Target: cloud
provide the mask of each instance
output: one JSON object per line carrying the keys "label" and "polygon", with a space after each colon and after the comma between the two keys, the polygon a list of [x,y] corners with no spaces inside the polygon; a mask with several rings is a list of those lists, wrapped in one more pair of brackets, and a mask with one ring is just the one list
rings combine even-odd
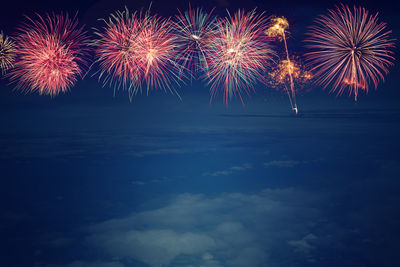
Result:
{"label": "cloud", "polygon": [[302,161],[286,160],[272,160],[274,161],[264,162],[264,167],[273,167],[286,168],[290,168],[294,167],[299,164],[303,163]]}
{"label": "cloud", "polygon": [[61,265],[53,265],[53,264],[42,266],[45,267],[125,267],[125,265],[119,262],[101,262],[99,261],[93,262],[75,261],[70,263]]}
{"label": "cloud", "polygon": [[181,254],[197,254],[205,252],[206,250],[215,246],[214,240],[210,237],[206,235],[188,232],[184,233],[177,232],[169,229],[153,229],[151,230],[133,230],[125,232],[108,232],[91,237],[91,241],[98,242],[105,244],[107,251],[112,254],[120,257],[137,259],[150,265],[151,266],[161,266],[172,261],[177,256]]}
{"label": "cloud", "polygon": [[164,148],[162,149],[146,150],[135,152],[133,154],[134,156],[139,157],[151,156],[155,155],[170,154],[177,154],[194,153],[195,151],[183,149],[173,148]]}
{"label": "cloud", "polygon": [[201,175],[205,176],[225,176],[230,175],[237,172],[241,172],[253,168],[251,164],[245,163],[245,164],[238,166],[233,166],[227,169],[222,170],[213,172],[206,172]]}
{"label": "cloud", "polygon": [[288,241],[288,244],[294,247],[295,252],[311,253],[309,252],[315,248],[312,244],[312,243],[318,240],[318,237],[311,233],[299,240],[294,240]]}
{"label": "cloud", "polygon": [[130,183],[133,185],[145,185],[146,183],[144,181],[138,180],[134,180]]}
{"label": "cloud", "polygon": [[[156,209],[133,213],[128,216],[109,220],[89,226],[86,242],[91,248],[96,248],[112,258],[140,261],[152,267],[173,266],[214,266],[251,267],[279,266],[278,259],[272,255],[272,251],[278,249],[289,255],[294,252],[293,247],[301,247],[301,243],[295,242],[311,231],[309,222],[317,219],[319,215],[319,210],[315,205],[315,194],[289,188],[287,189],[264,190],[256,194],[226,193],[211,197],[199,194],[183,194],[172,197],[168,203]],[[311,242],[311,238],[305,238],[303,242]]]}

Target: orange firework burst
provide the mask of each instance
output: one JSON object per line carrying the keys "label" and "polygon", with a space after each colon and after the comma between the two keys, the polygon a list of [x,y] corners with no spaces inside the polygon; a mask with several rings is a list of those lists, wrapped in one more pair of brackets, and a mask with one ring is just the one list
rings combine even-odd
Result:
{"label": "orange firework burst", "polygon": [[16,56],[15,53],[15,45],[13,41],[11,40],[1,32],[0,33],[0,68],[2,72],[3,76],[6,72],[6,71],[12,68],[14,64]]}
{"label": "orange firework burst", "polygon": [[316,82],[325,87],[332,85],[331,91],[337,91],[338,96],[348,89],[349,95],[353,94],[356,102],[360,89],[368,93],[369,85],[372,81],[376,89],[380,80],[384,81],[384,74],[388,74],[388,67],[393,65],[394,58],[393,56],[394,40],[390,38],[391,31],[386,30],[386,24],[381,22],[379,24],[377,14],[371,16],[366,9],[359,7],[354,7],[352,11],[347,5],[342,5],[334,10],[329,10],[328,15],[322,16],[316,20],[317,25],[312,27],[309,33],[308,43],[307,47],[313,50],[306,55],[315,72],[317,78]]}
{"label": "orange firework burst", "polygon": [[60,14],[48,15],[44,18],[39,15],[37,21],[27,17],[28,21],[19,28],[20,34],[15,38],[16,46],[17,60],[15,64],[15,68],[9,74],[12,81],[17,81],[17,86],[31,92],[36,91],[42,94],[53,96],[66,91],[75,84],[77,78],[84,73],[79,64],[85,64],[85,57],[88,50],[86,45],[88,40],[82,27],[78,29],[78,22],[76,17],[71,18],[67,15]]}
{"label": "orange firework burst", "polygon": [[267,29],[266,34],[270,37],[286,38],[285,37],[286,33],[285,33],[288,28],[289,28],[289,24],[286,18],[282,17],[274,17],[272,18],[271,19],[271,26]]}
{"label": "orange firework burst", "polygon": [[283,86],[286,92],[290,95],[291,91],[290,90],[290,83],[291,81],[290,76],[291,73],[293,81],[299,88],[303,86],[313,78],[312,74],[296,61],[292,59],[290,61],[286,60],[282,60],[277,66],[273,72],[269,73],[270,81],[269,79],[269,84],[276,88],[280,88]]}
{"label": "orange firework burst", "polygon": [[180,79],[176,73],[178,68],[175,61],[177,51],[175,39],[172,32],[170,21],[162,18],[156,15],[150,15],[149,11],[140,14],[134,13],[130,13],[128,9],[124,11],[112,14],[108,21],[103,20],[106,24],[102,31],[95,32],[99,39],[94,41],[99,64],[101,69],[100,74],[100,78],[104,77],[104,82],[118,87],[128,88],[130,98],[140,90],[144,84],[148,90],[155,88],[171,89],[171,85],[180,81]]}

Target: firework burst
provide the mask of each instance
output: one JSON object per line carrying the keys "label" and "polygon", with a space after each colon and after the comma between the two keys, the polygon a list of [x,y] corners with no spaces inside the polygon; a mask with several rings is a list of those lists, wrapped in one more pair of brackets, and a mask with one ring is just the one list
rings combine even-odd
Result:
{"label": "firework burst", "polygon": [[78,27],[78,22],[75,15],[72,19],[67,15],[60,14],[48,15],[44,18],[39,15],[37,20],[31,19],[27,16],[28,21],[19,28],[19,35],[15,38],[16,44],[17,60],[14,68],[10,73],[11,80],[17,82],[17,87],[22,88],[28,92],[32,92],[36,91],[42,94],[53,96],[66,91],[76,83],[78,77],[83,75],[83,70],[80,64],[85,65],[85,59],[87,52],[87,38],[82,27]]}
{"label": "firework burst", "polygon": [[171,22],[156,15],[152,16],[147,12],[141,22],[142,24],[140,32],[137,39],[137,47],[136,52],[138,56],[142,75],[142,83],[146,84],[147,90],[156,88],[171,89],[173,84],[178,84],[180,80],[178,73],[180,68],[176,62],[177,52],[178,51],[176,41],[172,31]]}
{"label": "firework burst", "polygon": [[386,29],[386,24],[378,21],[378,14],[372,15],[365,9],[360,7],[356,7],[352,10],[347,6],[343,5],[333,10],[329,10],[327,15],[322,16],[316,20],[316,26],[311,27],[311,31],[308,33],[307,46],[312,51],[306,54],[308,60],[313,67],[313,71],[317,77],[316,82],[325,87],[331,85],[331,91],[337,91],[338,96],[347,90],[349,95],[353,94],[356,102],[360,89],[367,93],[369,88],[371,81],[376,89],[380,80],[384,81],[384,74],[388,74],[388,67],[393,65],[394,58],[393,56],[394,40],[390,38],[391,31]]}
{"label": "firework burst", "polygon": [[[286,32],[289,27],[289,24],[286,18],[282,17],[275,17],[271,19],[271,26],[265,32],[267,36],[272,37],[276,37],[283,41],[286,55],[286,60],[279,65],[277,69],[280,74],[285,73],[289,77],[290,91],[288,89],[287,91],[292,110],[294,110],[296,114],[298,114],[298,110],[296,98],[296,91],[294,87],[294,82],[293,77],[295,73],[293,73],[295,65],[292,63],[290,58],[286,38]],[[286,69],[283,73],[282,67],[286,67]],[[288,88],[285,86],[286,90]]]}
{"label": "firework burst", "polygon": [[178,83],[180,79],[176,73],[178,68],[175,61],[177,51],[175,39],[173,35],[170,21],[162,18],[156,15],[150,15],[148,11],[144,13],[129,13],[128,8],[125,11],[112,14],[102,31],[96,31],[98,39],[94,41],[98,58],[97,62],[100,64],[100,78],[104,77],[104,82],[128,89],[130,93],[130,98],[140,90],[144,86],[149,90],[155,88],[171,89],[172,84]]}
{"label": "firework burst", "polygon": [[255,10],[247,13],[240,11],[225,19],[219,19],[216,30],[212,32],[211,41],[207,43],[204,59],[208,67],[206,77],[211,87],[211,100],[215,97],[218,91],[222,87],[225,103],[234,96],[239,96],[243,103],[242,92],[249,94],[253,86],[256,81],[264,81],[264,75],[270,64],[273,53],[268,44],[268,37],[264,34],[266,27],[267,18],[262,14],[257,14]]}
{"label": "firework burst", "polygon": [[212,10],[209,15],[201,9],[191,9],[189,4],[189,9],[183,13],[179,10],[179,15],[176,16],[176,20],[173,22],[173,26],[176,33],[176,37],[178,48],[177,61],[182,67],[180,72],[187,70],[191,73],[191,77],[197,78],[198,70],[207,70],[207,67],[205,57],[205,48],[208,42],[210,42],[210,37],[215,28],[216,18],[211,16]]}
{"label": "firework burst", "polygon": [[127,8],[123,11],[118,11],[114,14],[112,14],[108,20],[103,20],[106,25],[103,29],[103,31],[96,31],[95,33],[98,38],[92,43],[96,48],[97,61],[100,67],[100,79],[104,78],[104,84],[114,85],[117,87],[128,88],[129,92],[134,92],[138,87],[140,72],[139,59],[136,52],[136,42],[140,29],[140,24],[139,19],[136,13],[131,14]]}
{"label": "firework burst", "polygon": [[[273,71],[269,73],[269,84],[276,88],[283,88],[287,93],[289,97],[289,101],[292,101],[291,93],[291,82],[295,83],[299,87],[303,86],[313,78],[312,74],[296,61],[292,59],[290,61],[286,60],[282,60],[276,67]],[[291,105],[294,106],[294,103],[291,102]]]}
{"label": "firework burst", "polygon": [[6,72],[6,71],[12,68],[14,64],[16,51],[15,50],[15,45],[13,41],[11,40],[1,32],[0,33],[0,68],[2,72],[3,76]]}

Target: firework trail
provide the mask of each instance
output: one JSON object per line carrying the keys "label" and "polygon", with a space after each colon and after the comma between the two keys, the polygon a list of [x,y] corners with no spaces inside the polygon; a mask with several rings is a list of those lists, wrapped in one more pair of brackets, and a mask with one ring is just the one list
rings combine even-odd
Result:
{"label": "firework trail", "polygon": [[207,42],[211,42],[210,37],[215,29],[216,18],[211,16],[213,9],[209,14],[198,8],[192,10],[189,3],[189,9],[183,13],[178,9],[179,14],[176,16],[176,20],[173,22],[173,26],[176,33],[176,39],[178,47],[177,61],[182,67],[180,72],[187,70],[191,73],[191,78],[193,77],[197,78],[198,71],[203,70],[207,71],[207,66],[205,58],[205,49]]}
{"label": "firework trail", "polygon": [[0,68],[3,75],[5,74],[7,70],[11,69],[13,67],[16,56],[15,45],[13,41],[3,34],[3,32],[0,32]]}
{"label": "firework trail", "polygon": [[108,21],[103,20],[107,25],[100,31],[95,32],[99,39],[94,41],[98,58],[97,62],[100,64],[100,78],[104,77],[104,83],[114,84],[118,88],[120,87],[129,89],[130,100],[145,84],[148,93],[150,89],[158,88],[169,89],[172,93],[171,84],[177,84],[180,80],[177,73],[179,68],[175,60],[177,52],[177,45],[172,30],[170,20],[163,19],[156,15],[150,15],[149,11],[140,14],[134,13],[129,13],[128,8],[123,11],[111,15]]}
{"label": "firework trail", "polygon": [[311,27],[311,31],[308,33],[307,46],[312,51],[306,54],[307,58],[315,71],[317,78],[316,82],[326,88],[328,85],[332,85],[331,92],[336,91],[339,96],[348,88],[349,95],[353,94],[356,102],[360,89],[368,93],[370,81],[374,84],[375,90],[380,80],[384,81],[384,74],[388,74],[388,67],[393,65],[394,58],[393,56],[394,40],[390,38],[391,31],[386,29],[386,24],[378,21],[377,14],[371,16],[366,9],[359,7],[355,7],[352,11],[347,5],[342,5],[334,10],[328,10],[328,14],[320,17],[316,21],[316,26]]}
{"label": "firework trail", "polygon": [[208,80],[208,84],[211,85],[211,100],[217,95],[219,87],[223,89],[225,103],[234,96],[238,96],[243,103],[242,93],[244,92],[249,95],[250,91],[256,81],[264,81],[264,75],[270,64],[273,53],[268,43],[269,39],[264,33],[266,26],[266,17],[262,14],[257,14],[254,10],[247,13],[240,11],[227,18],[218,20],[216,30],[212,34],[205,50],[205,58],[208,68],[205,76]]}
{"label": "firework trail", "polygon": [[37,20],[26,17],[28,21],[19,28],[19,34],[15,37],[17,61],[14,68],[9,74],[10,79],[17,82],[17,87],[23,89],[28,92],[32,92],[36,91],[40,94],[55,96],[61,92],[65,92],[76,83],[78,77],[83,75],[83,70],[79,64],[87,64],[85,59],[88,49],[86,45],[88,41],[86,35],[82,27],[78,28],[78,22],[76,16],[71,18],[66,14],[48,15],[44,18],[37,14]]}
{"label": "firework trail", "polygon": [[293,105],[291,95],[290,85],[292,81],[298,85],[297,87],[304,86],[309,80],[313,78],[312,74],[304,69],[305,68],[293,59],[289,61],[287,60],[282,60],[277,66],[274,71],[269,73],[269,77],[270,77],[269,81],[270,85],[276,88],[284,87],[286,92],[288,93],[289,99],[292,107]]}
{"label": "firework trail", "polygon": [[288,64],[284,64],[281,66],[286,66],[290,81],[290,93],[287,91],[292,110],[294,110],[296,114],[298,114],[298,110],[296,98],[296,94],[294,86],[293,75],[292,70],[293,72],[293,65],[290,58],[286,39],[286,30],[289,26],[289,24],[286,18],[282,17],[276,17],[271,19],[271,24],[273,25],[269,27],[266,32],[267,36],[272,37],[278,37],[283,40],[286,54],[286,63]]}

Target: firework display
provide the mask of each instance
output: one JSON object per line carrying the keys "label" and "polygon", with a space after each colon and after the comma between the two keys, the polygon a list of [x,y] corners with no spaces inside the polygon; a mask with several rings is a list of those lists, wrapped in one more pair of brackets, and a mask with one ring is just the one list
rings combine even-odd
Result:
{"label": "firework display", "polygon": [[27,22],[19,28],[19,35],[15,38],[17,59],[13,70],[9,73],[11,80],[17,82],[17,87],[29,92],[37,91],[38,93],[53,96],[66,91],[76,83],[78,77],[83,75],[83,69],[81,65],[85,65],[85,58],[88,51],[87,44],[88,40],[82,26],[78,28],[78,22],[76,18],[61,14],[56,15],[54,14],[42,18],[39,14],[36,20],[27,17]]}
{"label": "firework display", "polygon": [[264,81],[265,74],[272,59],[273,52],[268,43],[268,39],[264,34],[267,18],[262,14],[258,14],[254,11],[246,13],[241,10],[225,19],[218,19],[217,28],[212,34],[210,38],[212,41],[208,43],[205,52],[205,58],[208,69],[206,77],[211,88],[211,99],[216,96],[220,88],[223,92],[225,104],[234,96],[238,96],[243,102],[242,95],[243,92],[249,94],[253,86],[256,81]]}
{"label": "firework display", "polygon": [[192,77],[198,78],[199,71],[201,70],[208,71],[207,62],[205,59],[205,49],[208,43],[212,41],[211,37],[216,25],[216,18],[211,16],[212,10],[209,14],[200,9],[191,9],[189,4],[189,9],[183,13],[179,10],[179,15],[176,16],[176,19],[173,23],[174,30],[176,31],[176,39],[178,48],[177,61],[181,64],[180,74],[185,71],[189,71]]}
{"label": "firework display", "polygon": [[150,15],[149,11],[140,14],[134,13],[130,13],[127,8],[123,11],[112,14],[108,21],[104,20],[106,24],[102,31],[95,31],[98,39],[93,42],[96,48],[97,60],[100,66],[100,78],[104,77],[104,82],[117,87],[127,88],[130,93],[130,97],[135,94],[144,86],[149,90],[155,88],[171,89],[171,84],[178,83],[180,79],[176,73],[178,69],[177,64],[175,60],[177,51],[175,39],[172,32],[171,22],[156,15]]}
{"label": "firework display", "polygon": [[294,86],[294,82],[293,78],[294,74],[293,72],[294,68],[294,64],[292,64],[289,54],[286,38],[286,31],[289,27],[289,24],[286,18],[282,17],[275,17],[270,20],[272,25],[268,28],[266,32],[267,36],[272,37],[277,37],[283,41],[286,55],[286,60],[278,65],[278,72],[282,73],[282,67],[287,67],[285,72],[289,76],[290,92],[286,85],[285,87],[286,91],[287,91],[292,110],[294,110],[296,114],[298,114],[298,110],[296,98],[296,92]]}
{"label": "firework display", "polygon": [[384,74],[388,74],[388,67],[393,64],[394,59],[392,50],[394,43],[390,36],[391,31],[386,29],[386,24],[382,22],[378,22],[378,15],[370,15],[366,8],[355,7],[351,10],[348,6],[342,5],[333,10],[329,10],[328,14],[320,17],[316,20],[316,25],[311,27],[311,31],[308,33],[307,46],[311,51],[306,54],[313,71],[317,77],[317,83],[326,87],[331,84],[331,91],[337,91],[338,96],[348,90],[349,95],[353,94],[356,102],[360,90],[365,91],[367,94],[371,81],[376,89],[379,81],[384,79]]}
{"label": "firework display", "polygon": [[[378,21],[378,14],[372,15],[365,8],[340,5],[317,18],[307,34],[305,58],[310,71],[300,64],[302,59],[290,57],[287,40],[289,21],[284,17],[268,17],[262,12],[240,10],[225,17],[212,16],[214,9],[207,13],[200,8],[193,8],[189,5],[189,9],[171,18],[164,18],[147,10],[138,12],[127,9],[110,14],[109,19],[102,19],[103,26],[94,31],[95,38],[91,41],[83,27],[78,25],[77,16],[71,17],[66,14],[49,14],[33,18],[27,17],[25,23],[20,26],[15,34],[8,37],[0,31],[0,67],[2,74],[24,92],[35,92],[53,97],[68,90],[75,85],[78,79],[86,76],[89,71],[98,76],[104,85],[128,90],[130,99],[144,88],[148,94],[153,89],[167,90],[179,96],[175,87],[194,79],[205,80],[210,89],[210,102],[219,94],[223,95],[223,102],[227,104],[232,98],[237,97],[244,103],[244,96],[251,94],[258,82],[277,88],[283,88],[288,95],[292,110],[297,114],[296,90],[310,80],[340,95],[346,92],[357,100],[360,91],[367,93],[371,86],[376,88],[389,72],[389,67],[394,64],[394,51],[395,43],[386,24]],[[279,59],[279,52],[272,44],[273,39],[283,43],[284,57]],[[87,70],[89,56],[93,53],[94,61]]]}
{"label": "firework display", "polygon": [[13,67],[15,59],[15,53],[16,53],[15,49],[15,45],[13,41],[11,40],[1,32],[0,33],[0,68],[3,75],[10,69]]}

